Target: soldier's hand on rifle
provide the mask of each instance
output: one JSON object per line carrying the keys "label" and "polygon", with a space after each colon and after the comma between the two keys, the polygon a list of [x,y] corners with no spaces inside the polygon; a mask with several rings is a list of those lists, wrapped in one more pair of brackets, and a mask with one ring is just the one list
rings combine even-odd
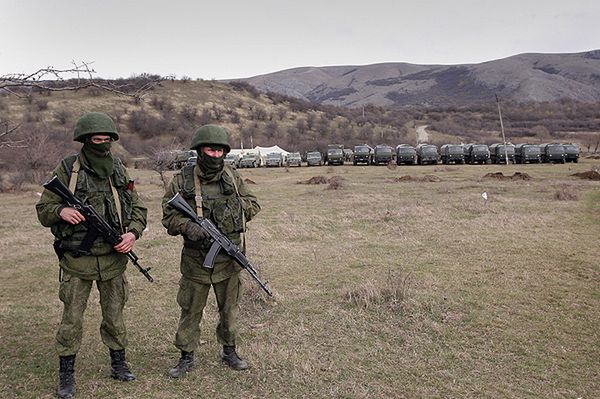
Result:
{"label": "soldier's hand on rifle", "polygon": [[195,241],[200,241],[209,238],[209,234],[198,224],[190,220],[186,224],[183,232],[190,240]]}
{"label": "soldier's hand on rifle", "polygon": [[126,233],[121,236],[122,240],[120,243],[113,247],[118,252],[122,253],[126,253],[132,250],[136,240],[136,236],[133,233],[129,232],[127,233]]}
{"label": "soldier's hand on rifle", "polygon": [[85,217],[77,210],[75,208],[69,207],[65,207],[60,210],[59,215],[63,220],[69,223],[74,225],[79,223],[85,221]]}

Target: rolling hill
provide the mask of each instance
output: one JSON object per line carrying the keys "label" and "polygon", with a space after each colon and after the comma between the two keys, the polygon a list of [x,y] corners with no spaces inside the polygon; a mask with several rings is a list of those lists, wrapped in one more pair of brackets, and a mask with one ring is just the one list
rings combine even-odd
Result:
{"label": "rolling hill", "polygon": [[512,101],[554,101],[564,98],[587,102],[600,101],[600,49],[586,52],[567,54],[545,54],[529,53],[477,64],[447,65],[421,65],[405,63],[388,63],[359,66],[302,67],[256,76],[241,80],[253,85],[262,91],[269,91],[296,97],[317,103],[353,107],[369,104],[382,106],[425,105],[443,106],[476,104],[493,101],[495,94]]}

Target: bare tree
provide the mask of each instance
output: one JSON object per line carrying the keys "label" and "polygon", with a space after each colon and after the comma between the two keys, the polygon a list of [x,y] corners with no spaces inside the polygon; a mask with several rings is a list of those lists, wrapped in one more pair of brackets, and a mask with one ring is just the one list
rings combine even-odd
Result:
{"label": "bare tree", "polygon": [[21,126],[20,124],[12,126],[10,126],[10,122],[6,121],[0,120],[0,148],[6,147],[11,148],[22,148],[26,147],[24,140],[9,140],[8,135],[14,132]]}
{"label": "bare tree", "polygon": [[112,81],[95,78],[96,71],[90,67],[91,62],[83,62],[77,63],[73,60],[73,68],[59,69],[52,66],[39,69],[32,73],[13,73],[0,76],[0,92],[5,91],[18,97],[29,97],[33,90],[46,92],[79,90],[85,88],[94,88],[133,98],[138,102],[150,90],[163,80],[163,77],[144,74],[139,77],[135,85],[127,80]]}

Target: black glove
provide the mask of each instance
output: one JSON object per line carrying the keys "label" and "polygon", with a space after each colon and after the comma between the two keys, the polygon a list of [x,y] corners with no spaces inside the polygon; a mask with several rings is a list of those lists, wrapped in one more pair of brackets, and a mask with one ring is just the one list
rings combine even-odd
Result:
{"label": "black glove", "polygon": [[207,239],[211,236],[198,224],[190,220],[185,224],[183,233],[189,239],[193,241],[199,241]]}

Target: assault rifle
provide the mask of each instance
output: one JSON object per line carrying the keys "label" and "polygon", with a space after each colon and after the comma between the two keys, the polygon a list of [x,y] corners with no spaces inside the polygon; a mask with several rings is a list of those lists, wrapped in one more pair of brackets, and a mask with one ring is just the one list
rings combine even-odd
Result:
{"label": "assault rifle", "polygon": [[178,192],[174,197],[170,199],[167,203],[174,208],[185,215],[204,229],[212,238],[213,242],[203,262],[203,267],[211,269],[214,267],[215,258],[222,248],[241,268],[245,269],[267,294],[272,297],[273,295],[267,284],[269,282],[263,282],[258,276],[257,272],[239,247],[223,234],[220,231],[211,220],[198,216],[192,208],[183,198]]}
{"label": "assault rifle", "polygon": [[[83,240],[91,245],[97,236],[101,236],[112,246],[119,244],[122,240],[120,232],[109,224],[93,207],[87,199],[83,201],[76,196],[55,176],[47,182],[43,184],[43,187],[62,198],[65,203],[70,207],[74,208],[82,214],[85,218],[84,224],[88,229],[88,233],[91,237],[87,237]],[[144,268],[139,264],[137,255],[132,250],[125,254],[143,275],[152,283],[154,279],[149,273],[150,268]],[[77,255],[86,254],[89,248],[77,251]],[[59,249],[55,248],[60,257]]]}

